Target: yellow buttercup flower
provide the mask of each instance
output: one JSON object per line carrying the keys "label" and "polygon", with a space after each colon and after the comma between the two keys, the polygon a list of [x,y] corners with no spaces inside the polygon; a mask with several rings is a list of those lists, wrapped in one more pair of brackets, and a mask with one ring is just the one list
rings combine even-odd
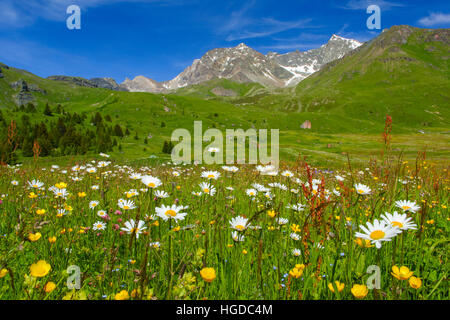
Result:
{"label": "yellow buttercup flower", "polygon": [[45,214],[46,210],[44,209],[37,209],[36,212],[36,214],[41,215]]}
{"label": "yellow buttercup flower", "polygon": [[360,238],[356,238],[358,239],[354,240],[357,245],[361,247],[368,248],[375,246],[371,244],[370,240]]}
{"label": "yellow buttercup flower", "polygon": [[246,255],[248,252],[248,251],[244,249],[242,252],[242,254]]}
{"label": "yellow buttercup flower", "polygon": [[67,184],[63,182],[62,182],[55,184],[55,187],[59,189],[63,189],[67,187]]}
{"label": "yellow buttercup flower", "polygon": [[351,291],[354,297],[361,299],[367,296],[368,292],[368,289],[366,285],[362,285],[356,284],[352,287]]}
{"label": "yellow buttercup flower", "polygon": [[305,265],[303,264],[297,264],[293,269],[289,271],[289,275],[292,277],[297,279],[301,277],[305,268]]}
{"label": "yellow buttercup flower", "polygon": [[208,268],[203,268],[200,272],[200,274],[204,281],[208,282],[212,282],[216,277],[216,273],[214,269],[215,268],[210,268],[206,267]]}
{"label": "yellow buttercup flower", "polygon": [[47,275],[51,269],[51,266],[44,260],[39,260],[38,262],[31,265],[30,268],[30,272],[31,276],[36,277],[43,277]]}
{"label": "yellow buttercup flower", "polygon": [[50,281],[49,283],[48,281],[44,287],[44,291],[47,293],[49,293],[56,289],[56,285],[55,283]]}
{"label": "yellow buttercup flower", "polygon": [[8,270],[5,268],[4,268],[0,270],[0,278],[1,278],[5,277],[8,273]]}
{"label": "yellow buttercup flower", "polygon": [[276,216],[276,212],[273,210],[269,210],[267,213],[270,218],[274,218]]}
{"label": "yellow buttercup flower", "polygon": [[56,238],[54,235],[53,237],[49,237],[48,241],[51,243],[55,243],[56,242]]}
{"label": "yellow buttercup flower", "polygon": [[31,192],[28,196],[28,198],[33,199],[39,196],[33,192]]}
{"label": "yellow buttercup flower", "polygon": [[86,193],[84,192],[79,192],[78,195],[78,197],[82,198],[86,196]]}
{"label": "yellow buttercup flower", "polygon": [[33,242],[38,241],[41,237],[42,236],[41,233],[37,232],[39,233],[32,234],[34,233],[30,233],[28,237],[29,240]]}
{"label": "yellow buttercup flower", "polygon": [[121,291],[115,295],[115,300],[127,300],[129,299],[129,295],[127,291],[125,290],[123,290]]}
{"label": "yellow buttercup flower", "polygon": [[[343,283],[338,282],[340,281],[335,281],[335,285],[338,290],[338,292],[342,292],[345,286],[345,284]],[[330,291],[334,293],[335,291],[335,290],[332,283],[330,283],[329,282],[328,287],[330,290]]]}
{"label": "yellow buttercup flower", "polygon": [[400,280],[406,280],[410,278],[412,276],[413,272],[409,270],[410,269],[405,266],[399,267],[395,265],[395,266],[392,267],[392,271],[391,274],[396,278]]}
{"label": "yellow buttercup flower", "polygon": [[411,276],[409,279],[409,285],[414,289],[419,289],[422,285],[422,281],[421,279],[417,277]]}

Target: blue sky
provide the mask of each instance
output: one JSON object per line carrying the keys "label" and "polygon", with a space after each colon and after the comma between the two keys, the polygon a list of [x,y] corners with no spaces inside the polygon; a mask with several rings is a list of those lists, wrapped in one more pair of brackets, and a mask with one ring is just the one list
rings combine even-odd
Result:
{"label": "blue sky", "polygon": [[[365,42],[379,34],[381,30],[368,30],[366,23],[368,16],[365,9],[372,3],[381,7],[381,29],[388,28],[394,25],[405,24],[427,28],[450,28],[450,0],[416,0],[403,1],[397,0],[304,0],[145,0],[0,0],[0,62],[32,72],[43,77],[62,74],[88,78],[97,77],[111,77],[121,83],[126,77],[133,78],[140,74],[159,81],[170,80],[210,49],[235,46],[242,42],[263,53],[274,51],[282,53],[295,50],[302,51],[318,47],[328,41],[333,33]],[[74,3],[81,8],[81,30],[69,30],[66,25],[66,8]]]}

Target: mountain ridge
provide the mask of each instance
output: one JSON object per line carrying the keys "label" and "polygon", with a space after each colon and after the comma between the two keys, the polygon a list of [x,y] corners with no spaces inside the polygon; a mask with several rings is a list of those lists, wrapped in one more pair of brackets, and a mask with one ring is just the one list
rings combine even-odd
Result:
{"label": "mountain ridge", "polygon": [[324,65],[329,62],[343,57],[344,55],[362,45],[358,40],[344,38],[333,34],[327,43],[318,48],[302,52],[297,50],[283,54],[271,52],[265,55],[242,43],[234,47],[213,49],[208,51],[199,59],[195,59],[191,65],[173,79],[168,81],[158,82],[154,80],[140,75],[132,79],[127,79],[120,85],[132,92],[151,92],[155,93],[171,91],[215,79],[228,79],[240,83],[256,82],[265,86],[281,87],[294,86],[307,77],[317,71]]}

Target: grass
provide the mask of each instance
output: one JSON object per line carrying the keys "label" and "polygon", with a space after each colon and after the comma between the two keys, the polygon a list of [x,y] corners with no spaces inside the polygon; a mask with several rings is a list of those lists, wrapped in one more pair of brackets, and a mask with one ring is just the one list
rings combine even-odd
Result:
{"label": "grass", "polygon": [[[259,175],[253,166],[243,165],[233,174],[216,167],[201,168],[194,166],[175,167],[165,163],[125,164],[112,157],[105,163],[99,158],[82,163],[86,168],[74,172],[71,167],[50,167],[50,162],[40,162],[17,167],[1,167],[0,240],[0,299],[7,299],[221,299],[295,299],[449,299],[447,282],[449,269],[447,248],[449,239],[448,196],[449,183],[448,168],[420,157],[413,163],[391,156],[391,162],[372,161],[361,166],[353,162],[330,171],[311,168],[304,162],[283,163],[280,173],[289,168],[293,177]],[[358,226],[381,218],[381,213],[397,211],[403,214],[403,209],[396,207],[395,200],[415,200],[421,210],[404,212],[416,226],[417,230],[405,230],[389,242],[383,242],[381,248],[360,246],[356,243]],[[360,296],[351,290],[355,284],[366,285],[371,274],[365,273],[371,264],[380,267],[380,287]],[[181,205],[186,215],[182,220],[165,220],[155,214],[162,205]],[[414,289],[412,280],[399,280],[390,274],[394,265],[408,267],[421,281],[420,288]],[[68,266],[79,266],[81,273],[81,289],[73,291],[66,286]],[[243,230],[237,231],[244,241],[233,241],[230,220],[238,216],[249,219]],[[162,184],[155,190],[130,177],[134,173],[158,177]],[[144,221],[138,236],[120,229],[131,219]],[[253,197],[246,195],[255,182],[270,188],[270,196],[260,191]],[[197,196],[191,192],[201,192],[200,182],[210,182],[216,193]],[[354,188],[355,182],[364,184],[372,190],[369,195],[359,195]],[[215,180],[200,177],[206,169],[218,170],[220,176]],[[67,198],[58,197],[48,188],[55,185],[68,191]],[[345,284],[343,291],[334,293],[327,286],[335,280]],[[131,200],[136,208],[128,210],[119,204],[119,199]],[[44,184],[41,188],[31,188],[27,182],[36,178]],[[33,265],[42,259],[51,266],[50,270]],[[161,199],[155,197],[156,190],[166,191],[169,197]],[[298,212],[288,207],[299,202],[305,208]],[[105,224],[105,230],[92,230],[99,221]],[[102,218],[96,213],[103,209],[108,215]],[[341,183],[335,178],[336,174],[345,178]],[[91,209],[91,201],[98,201],[98,205]],[[294,240],[291,233],[296,233],[301,239]],[[96,167],[96,172],[90,174],[87,169]],[[301,252],[298,256],[292,255],[295,248]],[[280,218],[288,219],[285,224],[279,224]]]}

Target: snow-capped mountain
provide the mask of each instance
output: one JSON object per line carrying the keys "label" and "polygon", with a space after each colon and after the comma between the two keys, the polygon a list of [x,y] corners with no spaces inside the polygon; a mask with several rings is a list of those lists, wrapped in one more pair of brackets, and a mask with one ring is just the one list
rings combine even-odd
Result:
{"label": "snow-capped mountain", "polygon": [[214,49],[207,52],[201,59],[197,59],[179,75],[170,81],[160,82],[141,76],[136,77],[132,80],[127,79],[120,85],[130,91],[157,92],[165,92],[219,78],[228,79],[239,83],[256,82],[266,86],[284,87],[298,84],[302,80],[318,70],[327,63],[342,57],[363,44],[355,40],[343,38],[334,34],[328,42],[319,48],[303,52],[296,51],[284,54],[271,52],[266,55],[260,53],[242,43],[235,47]]}
{"label": "snow-capped mountain", "polygon": [[296,51],[284,54],[270,53],[267,56],[274,60],[293,75],[285,84],[285,86],[295,85],[305,78],[321,69],[326,64],[332,61],[342,58],[346,54],[362,45],[362,43],[352,39],[348,39],[335,35],[333,35],[327,43],[318,48],[303,52]]}

